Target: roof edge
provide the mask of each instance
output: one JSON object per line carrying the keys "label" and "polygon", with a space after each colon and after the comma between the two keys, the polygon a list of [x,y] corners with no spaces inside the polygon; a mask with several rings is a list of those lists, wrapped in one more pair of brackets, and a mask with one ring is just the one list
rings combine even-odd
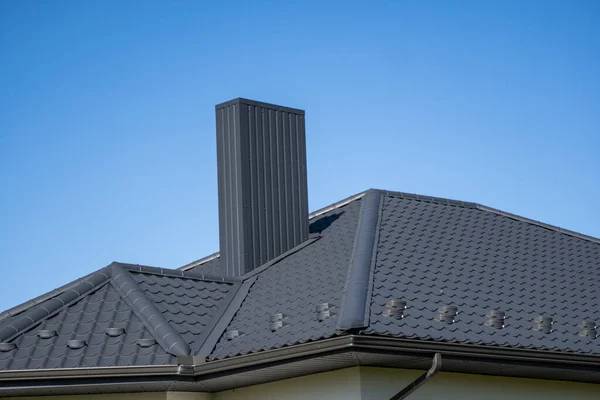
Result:
{"label": "roof edge", "polygon": [[181,355],[189,355],[190,349],[187,343],[172,327],[156,307],[154,303],[149,300],[132,277],[125,267],[118,263],[112,263],[112,284],[142,322],[149,330],[164,350],[169,353],[176,356]]}
{"label": "roof edge", "polygon": [[481,359],[505,360],[554,364],[560,364],[584,367],[600,368],[600,355],[561,352],[545,350],[518,348],[511,348],[496,346],[430,341],[380,336],[361,335],[354,337],[354,343],[357,348],[368,350],[418,352],[424,352],[431,353],[440,352],[444,355],[450,355],[458,357],[470,357]]}
{"label": "roof edge", "polygon": [[553,225],[545,223],[510,213],[483,205],[477,203],[477,209],[516,220],[522,222],[528,223],[537,226],[553,231],[577,238],[595,243],[600,245],[600,238],[598,238],[580,233]]}
{"label": "roof edge", "polygon": [[30,328],[75,302],[92,291],[98,289],[109,280],[109,272],[107,267],[76,281],[77,283],[73,285],[67,285],[64,291],[39,303],[34,304],[17,315],[16,320],[0,329],[0,342],[5,341],[9,341]]}
{"label": "roof edge", "polygon": [[32,299],[6,310],[0,313],[0,322],[4,319],[15,315],[27,310],[33,306],[37,305],[58,295],[77,285],[83,281],[90,278],[94,275],[100,271],[95,271],[91,273],[68,283]]}
{"label": "roof edge", "polygon": [[378,223],[381,210],[382,199],[381,192],[374,190],[368,190],[362,201],[357,231],[355,237],[350,269],[345,286],[345,293],[338,322],[340,330],[363,328],[368,325],[366,320],[368,296],[371,280],[371,273],[378,230]]}
{"label": "roof edge", "polygon": [[522,222],[545,228],[550,230],[595,243],[600,245],[600,239],[592,236],[583,234],[570,230],[524,217],[480,204],[479,203],[467,202],[443,198],[420,195],[402,192],[390,191],[378,189],[372,189],[380,192],[385,195],[409,199],[431,202],[447,205],[451,205],[480,210],[513,219]]}
{"label": "roof edge", "polygon": [[[109,393],[129,377],[134,376],[162,379],[174,382],[183,378],[188,383],[202,385],[209,382],[214,377],[221,377],[225,374],[247,373],[252,372],[256,380],[260,380],[260,374],[253,372],[279,364],[289,371],[286,365],[313,358],[322,358],[331,355],[341,364],[336,368],[345,367],[340,362],[339,353],[363,353],[389,355],[409,355],[419,358],[428,358],[435,353],[440,353],[444,356],[466,361],[476,361],[469,373],[480,374],[478,367],[480,362],[502,362],[549,368],[562,368],[578,371],[584,370],[597,371],[600,366],[600,356],[563,353],[537,350],[497,348],[488,346],[424,341],[377,336],[355,335],[344,335],[338,337],[285,347],[219,360],[206,362],[204,358],[188,356],[178,356],[179,365],[132,367],[108,367],[59,369],[0,371],[0,382],[7,382],[0,389],[0,395],[8,395],[12,392],[28,387],[43,378],[45,384],[40,390],[51,388],[64,388],[67,378],[78,378],[84,393],[87,379],[103,379],[102,393]],[[293,376],[311,374],[313,370],[297,369]],[[24,382],[16,388],[9,386],[18,382]],[[355,357],[356,365],[363,365],[359,358]],[[495,376],[519,376],[499,373]],[[138,382],[139,387],[143,390],[144,382]],[[336,369],[335,365],[331,364],[331,369]],[[105,378],[113,378],[108,382]]]}
{"label": "roof edge", "polygon": [[29,380],[33,379],[48,380],[55,378],[67,379],[70,378],[85,378],[89,377],[100,378],[110,378],[130,376],[149,376],[171,374],[175,375],[179,369],[179,365],[161,365],[127,366],[95,367],[73,368],[67,368],[16,370],[0,370],[0,382],[11,380]]}

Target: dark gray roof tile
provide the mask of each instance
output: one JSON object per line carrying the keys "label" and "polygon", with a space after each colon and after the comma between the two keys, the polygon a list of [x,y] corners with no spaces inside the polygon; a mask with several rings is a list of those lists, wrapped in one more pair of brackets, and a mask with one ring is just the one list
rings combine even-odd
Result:
{"label": "dark gray roof tile", "polygon": [[194,354],[198,351],[202,343],[197,342],[200,336],[212,321],[220,304],[235,287],[232,283],[217,282],[185,279],[168,276],[152,275],[132,272],[132,276],[148,298],[156,307],[164,317],[183,338],[188,343]]}
{"label": "dark gray roof tile", "polygon": [[[109,267],[87,277],[93,284],[86,284],[87,280],[79,280],[77,285],[65,285],[65,292],[53,291],[54,297],[41,296],[38,303],[30,302],[28,307],[16,307],[14,313],[5,313],[0,323],[5,335],[14,336],[15,349],[8,352],[0,352],[0,370],[15,369],[64,368],[164,364],[172,364],[177,361],[169,351],[169,342],[160,343],[166,335],[181,334],[186,337],[185,345],[195,345],[198,337],[213,321],[216,311],[238,280],[200,274],[113,263]],[[146,347],[138,346],[137,339],[152,338],[159,343]],[[125,333],[115,337],[107,335],[108,328],[123,328]],[[54,330],[55,334],[45,338],[38,336],[39,330]],[[70,348],[67,343],[71,340],[82,341],[83,346],[79,348]],[[162,318],[164,322],[159,329],[155,329],[156,321]],[[140,319],[139,316],[153,320],[154,324]],[[149,308],[155,310],[148,315]],[[11,331],[12,324],[17,327]]]}
{"label": "dark gray roof tile", "polygon": [[[108,283],[98,289],[91,295],[68,307],[24,333],[15,339],[18,348],[12,352],[0,353],[0,369],[63,368],[70,368],[88,366],[100,366],[101,355],[114,356],[113,361],[106,365],[135,365],[135,354],[139,351],[132,346],[128,351],[123,351],[124,343],[133,343],[135,339],[148,332],[122,299],[116,295],[116,289]],[[97,318],[102,315],[122,315],[126,331],[124,335],[114,338],[108,336],[105,332],[106,328],[113,326],[114,322],[110,319]],[[71,339],[79,339],[87,341],[87,345],[79,349],[69,349],[66,342]],[[38,338],[37,332],[41,329],[53,329],[57,331],[57,335],[47,339]],[[157,352],[165,354],[162,349],[156,349]],[[175,361],[170,355],[171,362]]]}
{"label": "dark gray roof tile", "polygon": [[[374,275],[374,289],[371,301],[371,324],[366,333],[452,342],[483,344],[600,354],[600,341],[578,336],[577,323],[588,315],[600,315],[600,301],[597,295],[600,279],[596,271],[600,268],[600,244],[596,241],[499,212],[490,212],[476,205],[465,206],[425,201],[389,193],[384,199]],[[406,318],[398,320],[382,316],[386,301],[393,297],[401,297],[407,300]],[[455,323],[450,325],[434,321],[435,310],[443,304],[456,304],[460,310]],[[502,330],[484,326],[485,314],[491,308],[502,308],[508,315]],[[533,330],[533,319],[542,313],[555,317],[554,332],[547,334]]]}
{"label": "dark gray roof tile", "polygon": [[[370,206],[370,235],[356,235],[365,198],[355,197],[313,215],[309,227],[314,238],[241,279],[218,277],[220,258],[214,255],[207,260],[190,264],[180,271],[117,263],[38,298],[0,314],[0,340],[16,344],[16,349],[0,352],[0,370],[176,364],[175,354],[188,347],[190,355],[209,355],[209,361],[312,341],[347,333],[340,325],[340,315],[349,304],[353,315],[359,317],[361,306],[345,300],[351,270],[367,295],[368,327],[361,333],[413,339],[594,354],[600,354],[600,338],[581,336],[579,324],[585,319],[600,320],[599,276],[600,248],[599,240],[471,203],[399,193],[378,191],[374,197],[383,197],[380,210]],[[402,299],[407,303],[401,319],[385,316],[389,299]],[[553,332],[545,333],[534,329],[534,318],[544,314],[554,318]],[[505,311],[504,328],[485,325],[490,310]],[[459,310],[452,323],[439,321],[439,307],[453,305]],[[278,312],[284,314],[283,327],[272,331],[268,315]],[[374,242],[374,261],[368,271],[368,243],[355,243],[367,237]],[[319,320],[316,307],[326,301],[330,306],[331,317]],[[125,333],[114,338],[106,334],[107,328],[124,328]],[[68,340],[82,340],[87,344],[80,348],[68,348]],[[240,330],[240,336],[228,341],[223,334],[229,330]],[[45,338],[37,336],[39,330],[56,330],[56,335]],[[146,347],[140,346],[137,339],[153,339],[157,343]],[[352,327],[357,328],[361,318],[355,317]],[[181,344],[180,350],[173,351],[173,343]]]}
{"label": "dark gray roof tile", "polygon": [[[232,341],[221,337],[210,358],[221,358],[295,344],[301,342],[320,339],[336,334],[338,321],[336,316],[319,322],[315,308],[318,303],[328,302],[339,306],[343,299],[343,290],[350,263],[361,203],[360,199],[333,210],[311,221],[310,228],[311,232],[320,232],[321,238],[278,262],[258,274],[256,280],[238,311],[226,330],[237,329],[245,333]],[[285,327],[272,332],[269,326],[269,313],[280,312],[287,316],[284,320]],[[339,307],[335,312],[339,314]]]}

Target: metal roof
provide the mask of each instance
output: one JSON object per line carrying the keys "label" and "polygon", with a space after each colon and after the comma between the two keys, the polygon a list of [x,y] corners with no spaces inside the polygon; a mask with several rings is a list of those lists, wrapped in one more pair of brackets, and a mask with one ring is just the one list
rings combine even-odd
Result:
{"label": "metal roof", "polygon": [[[352,335],[410,341],[412,349],[438,344],[459,350],[472,345],[490,354],[535,351],[539,359],[564,358],[574,365],[582,362],[600,365],[600,339],[595,328],[600,320],[600,276],[600,240],[471,203],[371,189],[311,215],[309,240],[240,278],[215,276],[220,258],[216,254],[175,271],[115,263],[73,283],[0,314],[0,378],[26,370],[109,367],[179,365],[185,357],[211,365],[302,345]],[[117,337],[107,334],[107,328],[125,328]]]}

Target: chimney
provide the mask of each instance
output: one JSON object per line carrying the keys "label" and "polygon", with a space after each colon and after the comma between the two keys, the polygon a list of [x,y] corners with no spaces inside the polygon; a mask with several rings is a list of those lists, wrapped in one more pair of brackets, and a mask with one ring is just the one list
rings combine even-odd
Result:
{"label": "chimney", "polygon": [[221,273],[228,276],[240,276],[271,260],[308,239],[308,205],[304,111],[275,105],[238,98],[216,106],[219,214]]}

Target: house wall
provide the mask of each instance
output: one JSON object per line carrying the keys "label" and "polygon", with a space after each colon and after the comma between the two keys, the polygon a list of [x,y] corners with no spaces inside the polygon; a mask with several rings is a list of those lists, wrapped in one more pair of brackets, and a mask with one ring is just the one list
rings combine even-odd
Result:
{"label": "house wall", "polygon": [[[275,399],[290,400],[311,398],[326,399],[340,399],[387,400],[421,375],[424,371],[367,367],[356,367],[248,387],[215,394],[214,400],[240,400]],[[600,399],[600,385],[559,381],[517,378],[512,378],[441,372],[416,391],[410,395],[409,400],[450,400],[479,399],[494,400],[515,399],[574,400]]]}
{"label": "house wall", "polygon": [[[523,399],[568,400],[600,399],[600,385],[593,384],[535,379],[515,378],[440,372],[407,398],[411,400],[429,400],[436,399],[452,400],[475,399],[497,400],[512,399],[518,400]],[[408,384],[421,375],[424,371],[405,370],[368,367],[361,367],[361,393],[362,399],[389,399]]]}
{"label": "house wall", "polygon": [[[162,392],[161,393],[157,393],[111,394],[85,395],[57,396],[43,396],[21,397],[15,398],[21,400],[56,400],[60,399],[77,400],[126,400],[124,399],[132,400],[166,400],[166,393]],[[0,397],[0,399],[7,399],[4,397]]]}
{"label": "house wall", "polygon": [[361,390],[360,367],[349,368],[316,374],[241,388],[218,393],[215,393],[214,400],[252,400],[256,399],[267,400],[271,400],[275,399],[286,400],[327,399],[336,399],[361,400]]}
{"label": "house wall", "polygon": [[[209,393],[195,393],[173,392],[157,392],[155,393],[134,393],[112,394],[84,395],[58,396],[17,397],[18,400],[213,400],[213,395]],[[7,399],[4,397],[0,397],[0,399]]]}
{"label": "house wall", "polygon": [[[368,367],[355,367],[345,369],[268,383],[211,394],[207,393],[184,393],[180,392],[100,395],[25,397],[21,400],[53,400],[57,399],[74,400],[122,400],[126,399],[137,400],[260,400],[278,399],[287,400],[306,399],[387,400],[423,373],[422,371]],[[509,398],[514,399],[575,400],[600,399],[600,385],[559,381],[499,377],[441,372],[409,396],[409,400],[423,400],[442,399],[449,400],[476,399],[497,400]]]}

